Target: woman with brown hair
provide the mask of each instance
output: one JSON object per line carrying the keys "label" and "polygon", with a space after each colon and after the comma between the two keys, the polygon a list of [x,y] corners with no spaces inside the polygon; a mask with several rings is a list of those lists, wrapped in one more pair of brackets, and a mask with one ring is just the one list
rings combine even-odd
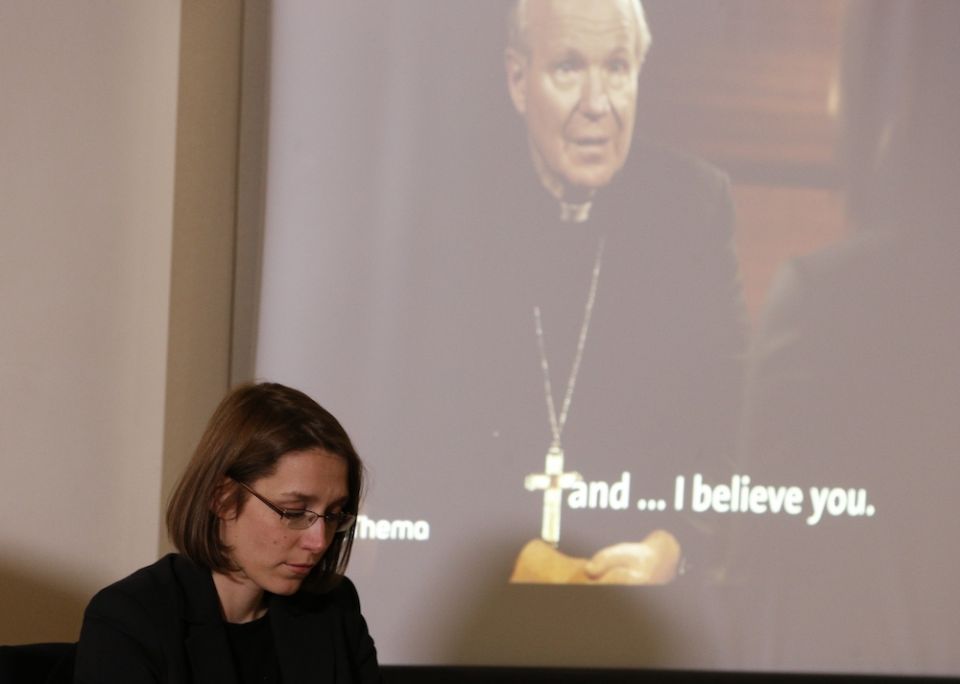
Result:
{"label": "woman with brown hair", "polygon": [[243,385],[227,395],[215,412],[168,505],[166,520],[171,540],[180,553],[170,555],[97,593],[86,610],[77,654],[76,681],[81,683],[282,682],[380,682],[375,648],[360,611],[355,587],[342,574],[349,558],[362,484],[362,464],[346,432],[334,417],[305,394],[279,384]]}

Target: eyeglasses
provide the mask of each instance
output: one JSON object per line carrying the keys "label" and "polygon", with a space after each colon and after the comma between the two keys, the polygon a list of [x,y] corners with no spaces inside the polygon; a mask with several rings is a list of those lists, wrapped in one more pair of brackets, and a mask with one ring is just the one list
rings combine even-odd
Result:
{"label": "eyeglasses", "polygon": [[327,530],[333,530],[338,533],[348,531],[354,524],[356,517],[353,513],[343,511],[332,513],[321,514],[305,509],[287,509],[279,506],[259,494],[246,484],[237,480],[233,480],[275,512],[276,512],[290,529],[301,530],[311,527],[317,520],[322,518]]}

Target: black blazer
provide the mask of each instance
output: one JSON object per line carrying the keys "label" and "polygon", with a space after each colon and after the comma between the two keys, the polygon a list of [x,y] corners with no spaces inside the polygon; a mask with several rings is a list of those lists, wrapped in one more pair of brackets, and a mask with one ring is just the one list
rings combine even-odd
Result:
{"label": "black blazer", "polygon": [[[237,684],[237,676],[211,572],[178,555],[172,554],[97,593],[86,609],[76,658],[75,681],[79,684]],[[380,682],[376,651],[360,611],[357,593],[352,583],[345,578],[335,589],[323,594],[299,593],[291,597],[271,596],[268,613],[284,684],[314,683],[357,684]]]}

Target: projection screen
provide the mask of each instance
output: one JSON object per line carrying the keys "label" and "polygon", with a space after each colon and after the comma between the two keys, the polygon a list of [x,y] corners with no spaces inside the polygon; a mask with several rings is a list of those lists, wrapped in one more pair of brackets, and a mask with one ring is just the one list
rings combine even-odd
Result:
{"label": "projection screen", "polygon": [[901,1],[667,0],[583,2],[417,1],[369,3],[286,0],[270,6],[262,255],[255,329],[255,377],[302,388],[342,420],[366,463],[368,479],[350,568],[383,663],[397,664],[515,665],[960,675],[960,550],[954,524],[960,442],[960,240],[958,236],[958,3]]}

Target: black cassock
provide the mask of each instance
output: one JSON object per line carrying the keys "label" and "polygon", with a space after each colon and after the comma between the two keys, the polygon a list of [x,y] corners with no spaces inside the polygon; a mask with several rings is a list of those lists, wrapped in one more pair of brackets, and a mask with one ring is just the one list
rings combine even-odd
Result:
{"label": "black cassock", "polygon": [[[477,614],[450,616],[450,628],[437,630],[461,660],[482,662],[505,650],[551,663],[565,662],[557,647],[566,631],[621,621],[622,639],[596,644],[598,663],[608,650],[615,663],[644,661],[637,649],[653,654],[651,664],[671,665],[672,651],[648,633],[676,622],[678,630],[703,621],[695,597],[716,579],[722,560],[723,533],[718,516],[674,510],[675,478],[700,473],[712,481],[729,481],[734,460],[745,324],[733,239],[733,213],[726,176],[705,163],[662,148],[637,143],[624,170],[594,197],[587,222],[561,222],[559,203],[542,188],[528,157],[517,154],[493,172],[491,184],[477,188],[473,203],[461,197],[431,196],[417,232],[419,264],[411,278],[402,331],[394,340],[396,392],[380,397],[378,430],[387,453],[369,453],[377,484],[369,516],[429,521],[431,556],[418,544],[379,541],[366,559],[381,577],[390,566],[410,569],[442,597],[439,606],[473,596]],[[544,471],[544,459],[553,439],[533,308],[539,308],[556,414],[561,412],[582,332],[582,356],[561,437],[567,470],[579,471],[586,483],[597,482],[593,508],[571,508],[565,491],[559,550],[587,558],[610,543],[639,541],[657,527],[673,532],[683,548],[682,576],[668,590],[572,588],[561,597],[556,587],[506,586],[515,557],[525,542],[540,536],[544,494],[524,489],[525,476]],[[600,490],[617,482],[622,496],[625,472],[630,485],[625,509],[616,509]],[[601,244],[595,303],[585,331],[585,308]],[[654,612],[680,611],[665,621],[643,606],[651,600],[660,605]],[[665,510],[649,510],[646,503],[662,501]]]}

